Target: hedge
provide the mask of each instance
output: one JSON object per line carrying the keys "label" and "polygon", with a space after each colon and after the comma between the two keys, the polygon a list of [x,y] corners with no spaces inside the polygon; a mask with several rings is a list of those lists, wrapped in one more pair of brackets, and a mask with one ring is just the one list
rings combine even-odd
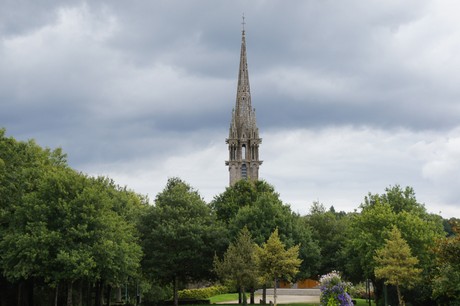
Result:
{"label": "hedge", "polygon": [[228,288],[225,286],[212,286],[210,287],[194,289],[186,289],[178,291],[179,299],[193,299],[197,300],[204,299],[208,299],[213,296],[226,293],[228,292]]}

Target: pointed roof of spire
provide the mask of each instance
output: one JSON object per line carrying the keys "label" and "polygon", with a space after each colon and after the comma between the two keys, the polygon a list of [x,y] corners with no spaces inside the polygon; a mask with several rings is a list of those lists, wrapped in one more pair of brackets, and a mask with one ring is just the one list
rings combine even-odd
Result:
{"label": "pointed roof of spire", "polygon": [[[245,18],[243,14],[242,29],[242,36],[239,71],[236,102],[236,106],[232,115],[232,118],[230,130],[230,135],[236,135],[239,137],[258,134],[255,115],[255,111],[252,109],[251,102],[251,98],[246,50],[245,22]],[[232,139],[234,136],[230,136]]]}
{"label": "pointed roof of spire", "polygon": [[240,62],[238,82],[238,86],[237,90],[238,94],[237,101],[237,109],[242,109],[251,108],[250,93],[249,77],[248,72],[247,57],[246,50],[245,27],[245,18],[243,13],[242,32],[242,37],[240,58]]}

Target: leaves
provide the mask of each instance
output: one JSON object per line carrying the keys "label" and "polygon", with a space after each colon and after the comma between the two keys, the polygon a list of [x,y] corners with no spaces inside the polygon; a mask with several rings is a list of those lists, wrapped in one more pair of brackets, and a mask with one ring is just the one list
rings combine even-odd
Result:
{"label": "leaves", "polygon": [[176,276],[183,280],[199,280],[211,277],[212,263],[214,252],[221,249],[225,242],[225,230],[215,218],[211,210],[198,193],[187,184],[177,178],[171,178],[168,182],[164,190],[156,196],[155,206],[149,208],[141,223],[145,256],[143,263],[144,268],[155,278],[159,279],[166,283],[171,282]]}
{"label": "leaves", "polygon": [[450,220],[454,235],[447,237],[440,238],[436,241],[436,245],[433,249],[436,259],[437,266],[433,276],[433,297],[446,304],[450,301],[460,299],[460,232],[458,226],[458,220],[454,218]]}
{"label": "leaves", "polygon": [[230,244],[221,261],[217,256],[214,259],[214,269],[221,280],[229,280],[234,282],[239,287],[247,288],[254,287],[257,283],[258,273],[256,263],[256,257],[255,248],[256,246],[252,240],[251,235],[247,228],[245,227],[240,232],[236,241]]}
{"label": "leaves", "polygon": [[409,288],[413,287],[416,283],[420,281],[420,274],[422,270],[416,267],[420,261],[417,258],[411,255],[411,249],[405,240],[401,237],[401,233],[397,227],[393,227],[389,235],[388,239],[385,239],[385,243],[382,248],[378,249],[373,259],[376,261],[375,274],[378,279],[385,279],[385,284],[397,285]]}
{"label": "leaves", "polygon": [[284,245],[279,238],[278,229],[276,229],[269,238],[266,243],[264,243],[262,247],[257,246],[256,248],[257,260],[258,266],[262,276],[266,281],[277,278],[282,278],[290,281],[299,271],[299,267],[301,263],[301,259],[299,259],[299,251],[300,245],[294,246],[286,250]]}
{"label": "leaves", "polygon": [[0,132],[0,180],[0,212],[1,232],[0,247],[2,251],[0,263],[3,274],[11,281],[32,278],[40,278],[51,284],[56,284],[62,281],[73,281],[79,279],[95,280],[102,279],[113,284],[121,284],[129,275],[134,276],[138,269],[142,252],[137,240],[138,235],[134,225],[128,223],[128,219],[134,220],[136,214],[141,214],[142,201],[135,194],[117,186],[110,180],[103,178],[90,178],[69,168],[66,163],[66,158],[61,149],[51,150],[43,149],[32,141],[19,142],[11,138],[4,137],[4,131]]}

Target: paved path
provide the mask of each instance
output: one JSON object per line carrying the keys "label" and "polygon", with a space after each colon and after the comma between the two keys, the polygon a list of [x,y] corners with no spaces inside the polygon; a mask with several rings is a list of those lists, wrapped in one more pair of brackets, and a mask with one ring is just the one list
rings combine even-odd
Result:
{"label": "paved path", "polygon": [[[298,303],[319,303],[320,300],[319,295],[320,292],[319,289],[277,289],[277,304]],[[267,289],[267,305],[270,301],[274,301],[273,293],[273,289]],[[256,304],[259,304],[259,300],[261,299],[261,292],[258,291],[255,298]],[[231,301],[230,302],[226,302],[223,304],[237,304],[239,301]],[[248,299],[248,306],[249,304],[249,297]]]}

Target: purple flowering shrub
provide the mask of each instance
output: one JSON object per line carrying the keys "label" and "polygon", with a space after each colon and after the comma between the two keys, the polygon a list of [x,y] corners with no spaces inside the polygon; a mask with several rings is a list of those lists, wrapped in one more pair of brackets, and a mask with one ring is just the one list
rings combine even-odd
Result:
{"label": "purple flowering shrub", "polygon": [[323,306],[353,306],[353,304],[350,296],[348,293],[349,283],[342,281],[340,274],[335,271],[334,271],[322,276],[320,279],[320,290],[321,288],[320,305]]}

